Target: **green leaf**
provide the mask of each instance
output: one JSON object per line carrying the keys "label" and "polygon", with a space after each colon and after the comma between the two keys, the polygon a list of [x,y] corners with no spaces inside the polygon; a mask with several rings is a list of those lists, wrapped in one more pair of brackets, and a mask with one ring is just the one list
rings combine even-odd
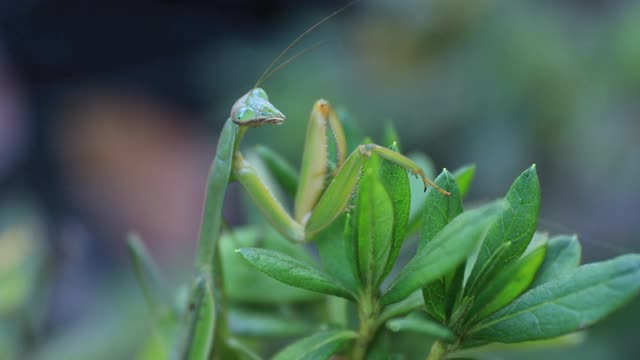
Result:
{"label": "green leaf", "polygon": [[383,142],[384,146],[389,146],[394,143],[396,147],[397,148],[393,150],[399,152],[400,145],[399,142],[399,137],[397,131],[395,127],[391,121],[386,121],[384,127],[384,138]]}
{"label": "green leaf", "polygon": [[470,331],[469,338],[509,343],[515,342],[546,339],[574,332],[594,324],[621,306],[635,296],[640,289],[640,254],[629,254],[607,261],[582,266],[569,274],[548,282],[529,291],[509,305],[480,323]]}
{"label": "green leaf", "polygon": [[288,195],[295,196],[299,180],[297,172],[286,159],[274,151],[264,146],[256,146],[255,151],[256,154],[264,163],[277,182]]}
{"label": "green leaf", "polygon": [[313,241],[318,250],[324,271],[333,277],[338,280],[348,288],[354,290],[358,288],[357,272],[352,271],[356,261],[353,258],[353,249],[347,249],[346,247],[354,244],[347,240],[344,231],[348,216],[344,213],[328,227],[319,233]]}
{"label": "green leaf", "polygon": [[490,281],[488,286],[481,291],[475,299],[471,313],[478,311],[477,319],[483,319],[507,305],[526,290],[532,282],[545,257],[546,250],[546,246],[543,245],[526,256],[511,264],[494,279]]}
{"label": "green leaf", "polygon": [[463,344],[462,350],[455,351],[453,355],[460,356],[479,356],[489,354],[502,353],[511,353],[527,351],[544,350],[567,348],[574,347],[584,342],[587,336],[583,331],[549,339],[533,341],[528,341],[508,344],[502,343],[494,343],[467,341]]}
{"label": "green leaf", "polygon": [[[519,176],[512,185],[506,196],[507,208],[489,230],[482,244],[472,271],[467,282],[468,288],[484,287],[485,282],[478,282],[479,278],[483,273],[483,269],[491,268],[498,272],[511,262],[515,261],[523,254],[532,238],[537,226],[540,203],[540,188],[534,164]],[[510,248],[498,257],[494,256],[496,251],[506,242],[511,242]],[[487,264],[490,260],[493,264]]]}
{"label": "green leaf", "polygon": [[[463,208],[460,195],[456,181],[452,174],[445,169],[435,180],[436,185],[450,192],[451,196],[444,196],[432,187],[428,189],[425,201],[423,230],[422,230],[418,247],[419,251],[423,248],[449,223],[457,216],[463,212]],[[437,319],[442,321],[449,315],[447,310],[445,304],[453,304],[461,285],[462,277],[454,275],[464,271],[463,267],[456,270],[444,277],[430,284],[423,290],[423,294],[427,312]],[[453,279],[459,280],[454,284]]]}
{"label": "green leaf", "polygon": [[330,358],[334,354],[339,351],[351,341],[357,337],[357,334],[349,330],[334,329],[323,331],[297,341],[276,354],[272,360],[289,360],[293,359],[302,360],[325,360]]}
{"label": "green leaf", "polygon": [[546,255],[543,263],[538,272],[534,281],[531,286],[532,288],[543,284],[570,272],[579,266],[581,255],[581,246],[576,236],[561,235],[553,238],[548,242]]}
{"label": "green leaf", "polygon": [[423,299],[426,312],[440,322],[445,322],[447,317],[445,305],[447,303],[445,289],[445,278],[443,277],[431,283],[422,289]]}
{"label": "green leaf", "polygon": [[456,217],[463,212],[463,208],[460,193],[454,176],[445,169],[435,180],[436,185],[450,192],[451,196],[444,196],[433,187],[429,187],[424,201],[425,202],[423,215],[424,219],[423,227],[419,244],[419,250],[423,248],[448,224]]}
{"label": "green leaf", "polygon": [[357,240],[357,255],[359,272],[366,287],[371,288],[375,287],[385,270],[388,257],[390,253],[393,231],[393,209],[392,202],[383,184],[379,180],[376,166],[366,168],[366,170],[359,182],[356,202],[355,217]]}
{"label": "green leaf", "polygon": [[452,343],[456,340],[456,335],[448,328],[436,322],[432,321],[417,313],[413,313],[403,318],[394,319],[387,322],[387,328],[394,332],[405,331],[409,331],[416,332]]}
{"label": "green leaf", "polygon": [[26,310],[35,305],[34,301],[40,297],[38,291],[42,290],[40,284],[42,272],[45,267],[46,253],[44,244],[45,236],[45,227],[33,209],[19,202],[0,209],[0,318],[12,318],[12,314],[20,313],[23,309],[32,314],[33,310]]}
{"label": "green leaf", "polygon": [[475,298],[473,297],[463,296],[458,303],[456,303],[451,315],[447,322],[448,325],[458,333],[462,332],[461,328],[467,315],[472,307],[474,303]]}
{"label": "green leaf", "polygon": [[383,323],[389,319],[407,314],[415,310],[422,308],[424,304],[422,296],[420,291],[416,291],[409,296],[405,299],[399,302],[388,305],[384,309],[378,318],[378,323]]}
{"label": "green leaf", "polygon": [[245,226],[223,234],[220,240],[220,250],[224,275],[224,288],[225,294],[230,300],[250,304],[264,305],[311,301],[319,299],[319,294],[284,284],[260,272],[256,272],[254,268],[235,253],[236,248],[247,247],[259,247],[278,251],[306,263],[311,263],[313,260],[304,248],[285,239],[276,231],[270,227],[254,226]]}
{"label": "green leaf", "polygon": [[481,239],[488,226],[494,222],[497,216],[503,209],[503,201],[495,201],[480,208],[465,212],[457,217],[440,232],[423,248],[409,262],[400,272],[381,299],[383,305],[397,302],[405,298],[414,291],[425,286],[453,270],[466,259]]}
{"label": "green leaf", "polygon": [[337,326],[342,327],[348,327],[350,319],[350,305],[349,301],[343,298],[335,297],[328,297],[326,300],[326,315],[325,322],[328,324]]}
{"label": "green leaf", "polygon": [[467,283],[464,290],[464,295],[467,296],[473,297],[477,295],[478,289],[483,289],[483,287],[478,285],[486,283],[495,277],[495,275],[499,273],[497,270],[499,262],[496,260],[501,258],[503,254],[507,253],[512,245],[511,241],[503,243],[500,246],[483,265],[478,272],[477,280],[472,284]]}
{"label": "green leaf", "polygon": [[313,329],[313,325],[296,318],[280,316],[270,312],[260,312],[253,310],[233,308],[229,312],[229,322],[232,333],[239,336],[281,337],[301,336],[308,333]]}
{"label": "green leaf", "polygon": [[261,360],[262,358],[251,349],[247,346],[238,340],[234,338],[228,338],[227,343],[228,347],[234,351],[239,360]]}
{"label": "green leaf", "polygon": [[142,290],[147,306],[158,324],[167,320],[172,322],[177,318],[172,308],[169,304],[167,295],[162,287],[163,283],[157,266],[150,255],[146,247],[138,235],[134,233],[129,233],[127,241],[128,249],[136,278]]}
{"label": "green leaf", "polygon": [[[358,263],[358,253],[357,228],[356,217],[351,213],[346,213],[345,219],[344,236],[343,238],[344,242],[344,249],[346,254],[346,258],[349,265],[350,272],[359,284],[362,275],[360,273]],[[342,268],[345,272],[347,268]]]}
{"label": "green leaf", "polygon": [[255,248],[243,248],[236,251],[254,267],[277,280],[289,285],[321,293],[343,297],[349,299],[354,299],[355,297],[350,291],[322,271],[310,265],[306,264],[287,255],[271,250]]}
{"label": "green leaf", "polygon": [[[387,191],[392,201],[393,215],[393,227],[390,252],[387,259],[385,268],[379,280],[380,281],[390,272],[394,265],[397,258],[405,237],[405,230],[409,217],[411,201],[411,192],[408,175],[406,170],[400,166],[383,158],[380,164],[380,178]],[[399,152],[395,142],[391,147],[392,150]]]}
{"label": "green leaf", "polygon": [[472,182],[475,174],[475,164],[470,164],[461,167],[454,171],[453,175],[457,182],[459,189],[461,198],[464,198],[470,188]]}

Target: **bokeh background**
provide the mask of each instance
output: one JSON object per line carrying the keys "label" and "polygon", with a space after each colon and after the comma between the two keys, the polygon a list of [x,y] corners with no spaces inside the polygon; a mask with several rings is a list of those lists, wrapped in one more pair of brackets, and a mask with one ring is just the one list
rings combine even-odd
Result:
{"label": "bokeh background", "polygon": [[[345,1],[248,0],[208,2],[161,0],[136,2],[100,1],[0,1],[0,282],[0,358],[67,359],[129,358],[149,326],[141,296],[134,284],[124,246],[125,232],[137,229],[171,281],[178,284],[188,276],[194,254],[205,179],[218,134],[233,102],[247,91],[277,54],[306,28],[341,6]],[[244,145],[261,143],[272,147],[298,164],[308,114],[314,101],[322,97],[346,109],[367,134],[381,142],[385,122],[392,121],[400,134],[403,150],[427,152],[439,167],[454,169],[469,162],[477,164],[476,179],[468,198],[473,203],[503,196],[514,177],[536,162],[543,191],[540,229],[552,233],[577,233],[582,241],[585,263],[640,250],[640,2],[619,0],[511,1],[479,0],[363,0],[330,20],[308,36],[297,49],[328,41],[285,67],[262,85],[289,121],[281,127],[251,131]],[[497,354],[497,359],[637,359],[640,301],[636,300],[589,332],[586,342],[569,349],[537,350],[519,354]],[[233,225],[244,222],[240,188],[232,186],[225,215]]]}

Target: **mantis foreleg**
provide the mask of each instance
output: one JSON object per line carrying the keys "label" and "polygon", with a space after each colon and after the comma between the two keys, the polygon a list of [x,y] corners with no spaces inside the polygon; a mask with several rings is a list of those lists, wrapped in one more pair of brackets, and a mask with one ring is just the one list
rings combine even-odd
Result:
{"label": "mantis foreleg", "polygon": [[244,159],[242,155],[238,152],[235,156],[233,170],[234,176],[243,186],[261,211],[271,224],[282,234],[286,237],[295,241],[300,242],[305,241],[305,236],[302,225],[294,220],[287,212],[258,175],[255,169]]}
{"label": "mantis foreleg", "polygon": [[[204,312],[211,312],[210,308],[206,306],[199,306],[195,308],[196,314],[189,317],[191,322],[187,327],[191,333],[187,338],[191,339],[184,345],[190,348],[184,353],[188,353],[190,359],[192,354],[196,357],[208,358],[214,347],[223,353],[226,346],[224,342],[228,335],[223,288],[223,277],[218,244],[222,223],[222,212],[226,190],[232,171],[233,156],[240,136],[240,128],[229,119],[225,124],[219,139],[216,154],[209,173],[199,241],[199,247],[196,268],[196,282],[195,287],[203,287],[210,290],[205,292],[198,292],[201,298],[199,303],[208,304],[213,304],[213,313],[205,316]],[[199,323],[205,320],[209,323]],[[213,333],[215,338],[210,339]],[[194,347],[202,347],[194,350]]]}
{"label": "mantis foreleg", "polygon": [[294,205],[294,217],[297,222],[302,223],[305,217],[315,206],[324,189],[328,171],[328,154],[327,125],[335,140],[337,157],[336,162],[336,171],[340,168],[346,157],[346,140],[342,126],[335,113],[325,100],[318,100],[313,107],[308,124],[300,172],[300,182],[296,193]]}

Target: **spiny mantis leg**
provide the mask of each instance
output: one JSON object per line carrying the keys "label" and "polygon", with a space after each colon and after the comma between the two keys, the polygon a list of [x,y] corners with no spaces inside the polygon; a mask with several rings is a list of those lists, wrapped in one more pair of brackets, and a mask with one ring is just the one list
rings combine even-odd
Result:
{"label": "spiny mantis leg", "polygon": [[367,148],[366,151],[372,151],[384,158],[401,166],[410,172],[422,179],[424,184],[424,189],[426,192],[427,185],[431,186],[442,194],[448,196],[452,195],[449,192],[441,188],[428,178],[426,176],[420,167],[410,159],[390,149],[374,144],[362,145]]}
{"label": "spiny mantis leg", "polygon": [[233,164],[233,175],[239,181],[249,194],[254,202],[272,225],[282,234],[288,238],[298,242],[305,242],[305,235],[302,225],[295,221],[287,212],[258,175],[255,169],[245,160],[240,152],[236,152]]}
{"label": "spiny mantis leg", "polygon": [[421,177],[424,183],[425,188],[430,185],[445,195],[451,195],[447,191],[443,190],[426,177],[418,165],[408,158],[394,151],[375,144],[361,145],[351,153],[344,164],[330,183],[318,202],[305,224],[305,234],[307,238],[311,238],[320,231],[329,225],[338,217],[340,213],[347,205],[351,197],[351,195],[361,175],[363,165],[372,154],[375,153],[387,160],[392,162]]}
{"label": "spiny mantis leg", "polygon": [[306,228],[291,217],[274,196],[258,175],[255,169],[239,153],[235,154],[233,175],[243,186],[268,220],[280,233],[297,242],[303,242],[311,240],[315,234],[332,223],[346,206],[350,198],[351,193],[359,178],[362,164],[364,160],[362,157],[351,155],[346,161],[330,184],[328,189],[334,188],[332,198],[323,195],[316,209],[306,215],[314,219],[318,219],[311,228]]}
{"label": "spiny mantis leg", "polygon": [[328,173],[328,153],[327,124],[335,140],[336,152],[336,171],[340,168],[346,157],[346,138],[341,124],[336,114],[326,100],[318,100],[313,107],[307,128],[300,172],[300,179],[294,202],[294,216],[297,223],[302,223],[305,216],[313,210],[324,189],[325,183]]}

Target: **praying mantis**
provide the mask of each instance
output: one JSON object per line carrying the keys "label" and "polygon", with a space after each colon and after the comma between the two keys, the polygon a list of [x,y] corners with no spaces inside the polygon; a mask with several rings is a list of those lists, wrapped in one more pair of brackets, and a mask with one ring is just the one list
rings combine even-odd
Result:
{"label": "praying mantis", "polygon": [[[269,124],[283,124],[286,118],[269,100],[265,91],[260,88],[254,88],[238,100],[232,108],[228,125],[236,129],[225,134],[226,138],[221,138],[218,150],[225,158],[218,158],[223,163],[228,164],[229,178],[238,181],[248,193],[269,222],[284,236],[295,242],[307,242],[333,222],[346,208],[361,175],[363,166],[373,154],[404,168],[422,179],[426,190],[427,185],[433,186],[445,195],[449,194],[435,185],[413,161],[401,154],[385,147],[374,144],[359,145],[350,155],[346,156],[346,138],[340,121],[328,102],[320,99],[313,105],[307,129],[300,173],[299,185],[295,195],[293,217],[286,211],[263,182],[249,162],[245,160],[238,146],[244,134],[248,129]],[[336,169],[330,175],[329,168],[327,129],[334,136],[336,149]],[[325,189],[325,182],[328,176],[332,179]],[[234,138],[227,138],[231,133]]]}
{"label": "praying mantis", "polygon": [[[226,189],[230,181],[239,181],[271,225],[287,239],[300,243],[309,242],[321,231],[333,223],[346,208],[361,176],[363,167],[373,154],[393,163],[420,177],[426,189],[429,184],[444,195],[451,195],[427,178],[421,168],[410,159],[395,151],[375,144],[360,144],[350,155],[346,156],[346,138],[341,124],[336,114],[327,101],[319,100],[313,105],[305,139],[299,183],[295,196],[293,216],[288,213],[239,150],[239,145],[247,130],[269,124],[278,125],[285,123],[285,117],[269,100],[265,91],[260,88],[254,88],[235,102],[221,133],[214,161],[210,172],[201,233],[198,266],[201,275],[208,280],[213,273],[213,281],[207,281],[212,297],[218,324],[225,323],[224,317],[220,260],[217,250],[222,222],[222,211]],[[329,174],[327,143],[327,129],[334,136],[337,156],[335,170]],[[325,189],[325,181],[329,175],[331,180]]]}
{"label": "praying mantis", "polygon": [[[228,339],[220,260],[218,245],[222,224],[222,212],[226,190],[231,181],[239,182],[271,225],[286,238],[297,243],[311,242],[317,234],[333,223],[348,206],[362,173],[363,166],[374,154],[403,168],[421,178],[425,187],[432,186],[444,195],[451,195],[433,183],[416,163],[398,152],[375,144],[361,144],[348,155],[345,135],[342,125],[335,112],[327,101],[319,100],[313,105],[306,134],[298,185],[294,199],[293,214],[289,213],[276,198],[252,165],[245,159],[239,148],[242,139],[249,129],[270,125],[282,125],[287,119],[269,100],[267,93],[258,85],[284,53],[310,31],[354,2],[351,2],[314,25],[303,33],[276,58],[253,88],[235,102],[220,134],[215,157],[210,170],[200,235],[196,274],[198,308],[193,312],[191,338],[205,338],[204,349],[218,348],[223,353]],[[329,170],[328,131],[333,136],[336,150],[335,169]],[[198,335],[200,325],[204,321],[214,324],[215,329],[205,325],[202,336]]]}
{"label": "praying mantis", "polygon": [[[267,93],[259,87],[260,82],[282,66],[305,51],[300,52],[281,64],[274,71],[273,67],[288,50],[307,34],[327,20],[354,4],[354,0],[321,20],[305,31],[280,53],[262,75],[254,87],[236,101],[220,134],[216,154],[210,171],[200,239],[199,264],[208,264],[215,253],[215,240],[219,235],[222,223],[222,210],[226,188],[231,181],[239,181],[271,225],[286,238],[299,243],[309,242],[322,230],[328,226],[345,210],[361,175],[363,166],[373,154],[398,165],[422,179],[425,189],[430,185],[446,196],[451,195],[426,177],[423,171],[415,162],[401,154],[390,149],[374,144],[361,144],[347,157],[346,137],[340,121],[328,101],[319,100],[313,105],[306,133],[299,183],[295,196],[293,216],[287,212],[239,150],[239,144],[248,129],[269,125],[282,125],[287,119],[269,100]],[[327,130],[334,136],[336,149],[336,168],[329,174]],[[332,179],[327,184],[328,176]]]}

